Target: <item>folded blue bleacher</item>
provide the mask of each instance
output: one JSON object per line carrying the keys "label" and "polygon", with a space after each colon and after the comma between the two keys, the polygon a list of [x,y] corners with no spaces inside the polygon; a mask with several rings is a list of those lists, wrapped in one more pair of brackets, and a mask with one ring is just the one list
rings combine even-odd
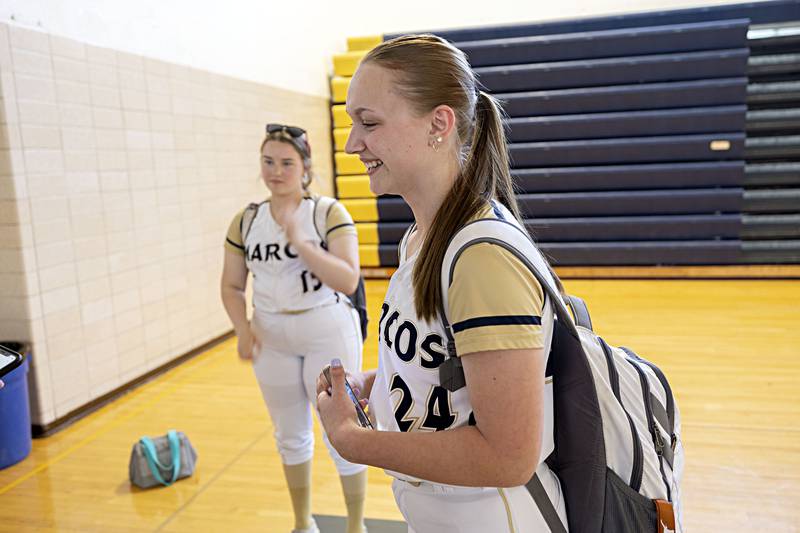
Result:
{"label": "folded blue bleacher", "polygon": [[[511,163],[521,210],[529,229],[557,265],[607,265],[800,263],[800,0],[779,0],[553,22],[434,32],[465,50],[484,87],[503,102],[508,118]],[[412,219],[410,210],[400,198],[378,198],[379,255],[384,266],[397,264],[395,245]]]}
{"label": "folded blue bleacher", "polygon": [[[508,138],[511,143],[549,140],[574,139],[577,133],[583,139],[619,138],[641,136],[668,136],[698,133],[731,132],[741,131],[745,128],[746,116],[746,105],[719,106],[689,107],[675,109],[575,114],[512,118],[507,121],[509,128]],[[780,119],[786,121],[787,117],[781,115]]]}
{"label": "folded blue bleacher", "polygon": [[[640,164],[534,168],[518,169],[512,170],[512,175],[519,190],[526,191],[553,192],[611,190],[629,190],[702,188],[707,187],[741,187],[746,181],[745,165],[742,160],[734,161],[711,161],[680,163],[673,162]],[[786,169],[780,166],[773,166],[751,169],[750,181],[774,182],[791,178],[796,169]]]}
{"label": "folded blue bleacher", "polygon": [[743,159],[745,140],[745,134],[738,133],[730,133],[602,139],[525,143],[512,143],[509,148],[514,168],[553,166],[582,166],[588,164],[617,164],[624,163],[729,160]]}
{"label": "folded blue bleacher", "polygon": [[[464,42],[471,41],[598,31],[613,29],[636,28],[714,21],[742,19],[749,19],[751,25],[777,23],[800,20],[800,3],[796,0],[773,0],[727,5],[706,6],[693,8],[635,13],[536,23],[500,25],[489,27],[456,29],[426,30],[454,42]],[[384,39],[389,39],[403,34],[387,34]]]}
{"label": "folded blue bleacher", "polygon": [[575,60],[517,65],[486,67],[475,69],[482,84],[491,92],[502,92],[584,87],[651,82],[680,81],[739,76],[746,74],[748,52],[745,47],[715,51],[690,52],[582,60]]}
{"label": "folded blue bleacher", "polygon": [[798,87],[773,84],[760,90],[758,94],[750,94],[746,77],[699,80],[603,86],[597,87],[503,93],[495,93],[494,96],[501,100],[505,111],[511,117],[529,117],[534,112],[536,116],[636,110],[648,110],[706,106],[743,104],[753,98],[771,99],[797,97]]}
{"label": "folded blue bleacher", "polygon": [[584,61],[593,59],[689,52],[721,50],[741,47],[745,41],[749,23],[749,19],[739,19],[663,26],[617,29],[552,35],[480,40],[467,42],[459,41],[457,46],[467,54],[470,63],[473,68],[574,60]]}

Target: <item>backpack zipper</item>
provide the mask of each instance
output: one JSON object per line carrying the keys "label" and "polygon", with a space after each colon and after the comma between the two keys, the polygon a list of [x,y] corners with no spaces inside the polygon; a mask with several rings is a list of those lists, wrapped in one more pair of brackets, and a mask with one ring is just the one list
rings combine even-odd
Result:
{"label": "backpack zipper", "polygon": [[673,451],[675,451],[677,440],[677,436],[674,427],[674,415],[675,409],[673,393],[665,375],[655,364],[640,357],[631,350],[624,347],[619,347],[624,351],[638,361],[650,367],[658,379],[664,389],[666,397],[666,411],[671,428],[664,428],[670,435],[670,445]]}
{"label": "backpack zipper", "polygon": [[670,486],[666,477],[663,464],[664,463],[663,452],[665,443],[659,431],[652,412],[652,407],[650,404],[650,389],[648,380],[644,372],[639,366],[635,360],[627,357],[627,361],[633,366],[639,376],[642,390],[644,407],[650,432],[659,461],[659,465],[661,476],[667,492],[667,500],[671,502],[671,493]]}
{"label": "backpack zipper", "polygon": [[610,382],[615,396],[626,415],[629,422],[633,443],[633,463],[629,486],[633,489],[639,492],[641,486],[643,474],[643,452],[642,445],[638,437],[638,433],[632,418],[625,407],[622,401],[619,386],[619,377],[610,348],[603,339],[598,336],[597,338],[606,357]]}

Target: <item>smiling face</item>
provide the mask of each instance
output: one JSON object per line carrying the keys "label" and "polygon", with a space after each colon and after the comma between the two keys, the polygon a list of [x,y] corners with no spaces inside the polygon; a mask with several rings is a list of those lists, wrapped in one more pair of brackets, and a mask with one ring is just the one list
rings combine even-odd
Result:
{"label": "smiling face", "polygon": [[431,121],[427,115],[421,116],[414,112],[409,102],[396,91],[394,75],[391,70],[369,63],[362,63],[353,77],[348,90],[346,109],[354,122],[345,149],[347,153],[357,154],[366,167],[370,180],[370,189],[376,194],[402,194],[420,186],[425,178],[424,170],[428,165],[431,151],[429,144]]}
{"label": "smiling face", "polygon": [[262,145],[261,156],[261,171],[264,182],[274,196],[292,196],[303,193],[303,182],[306,171],[301,156],[291,143],[275,140],[269,140]]}

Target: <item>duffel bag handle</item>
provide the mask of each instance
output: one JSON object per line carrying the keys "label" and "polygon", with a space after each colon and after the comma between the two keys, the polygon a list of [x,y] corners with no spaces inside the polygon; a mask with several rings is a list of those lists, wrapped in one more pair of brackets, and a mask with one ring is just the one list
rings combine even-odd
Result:
{"label": "duffel bag handle", "polygon": [[[145,458],[150,469],[156,480],[164,486],[168,486],[175,482],[178,478],[181,466],[180,453],[180,440],[175,430],[170,430],[167,435],[171,454],[171,464],[163,465],[160,463],[154,443],[149,437],[142,437],[140,441]],[[169,482],[165,481],[161,475],[161,469],[168,470],[172,468],[172,477]]]}

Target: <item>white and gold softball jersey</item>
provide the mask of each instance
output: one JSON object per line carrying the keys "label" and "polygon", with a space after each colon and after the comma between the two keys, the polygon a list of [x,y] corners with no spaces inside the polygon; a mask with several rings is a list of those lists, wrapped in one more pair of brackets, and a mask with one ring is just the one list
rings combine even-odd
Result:
{"label": "white and gold softball jersey", "polygon": [[[391,431],[438,431],[476,424],[468,393],[468,385],[453,393],[440,386],[438,368],[446,357],[446,334],[441,320],[427,322],[418,318],[415,311],[412,277],[416,256],[406,257],[405,237],[399,248],[399,265],[390,282],[382,308],[379,324],[379,365],[370,399],[370,408],[374,411],[379,430]],[[490,243],[478,243],[467,248],[456,262],[452,283],[448,290],[449,316],[455,338],[456,350],[460,357],[469,357],[471,353],[492,350],[541,348],[549,354],[553,328],[553,313],[550,303],[532,272],[507,250]],[[552,501],[558,506],[560,491],[558,481],[543,461],[553,451],[553,420],[552,383],[545,382],[545,415],[541,462],[537,471]],[[513,216],[505,207],[497,204],[486,208],[477,218],[498,217],[513,221]],[[408,481],[420,481],[403,474],[387,471],[391,476]]]}
{"label": "white and gold softball jersey", "polygon": [[[303,311],[338,301],[343,297],[319,280],[309,269],[290,244],[284,231],[271,215],[268,200],[258,205],[249,233],[242,226],[244,209],[235,216],[228,229],[225,245],[228,249],[244,256],[248,270],[253,274],[253,303],[256,310],[268,312],[294,312]],[[314,224],[315,199],[306,195],[298,208],[304,212],[303,230],[306,235],[313,236],[319,247],[342,234],[357,234],[352,218],[342,204],[337,201],[331,205],[325,217],[326,235],[320,236]],[[244,231],[246,240],[241,239]]]}

